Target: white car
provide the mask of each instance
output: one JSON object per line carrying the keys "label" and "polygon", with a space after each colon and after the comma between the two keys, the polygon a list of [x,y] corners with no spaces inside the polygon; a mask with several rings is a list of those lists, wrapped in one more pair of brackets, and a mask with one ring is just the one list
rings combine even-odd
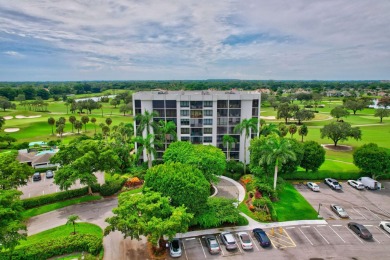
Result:
{"label": "white car", "polygon": [[239,232],[238,231],[237,236],[242,248],[245,250],[249,250],[253,249],[253,246],[252,241],[249,235],[245,232]]}
{"label": "white car", "polygon": [[328,185],[331,189],[336,190],[342,190],[342,186],[341,185],[337,180],[330,178],[325,178],[324,183]]}
{"label": "white car", "polygon": [[379,227],[388,232],[389,234],[390,232],[390,222],[382,221],[381,223],[380,221]]}
{"label": "white car", "polygon": [[361,182],[353,180],[348,180],[347,183],[351,186],[359,190],[361,190],[365,189],[365,186]]}
{"label": "white car", "polygon": [[308,188],[309,188],[313,191],[320,191],[320,188],[319,187],[316,183],[310,182],[307,183]]}

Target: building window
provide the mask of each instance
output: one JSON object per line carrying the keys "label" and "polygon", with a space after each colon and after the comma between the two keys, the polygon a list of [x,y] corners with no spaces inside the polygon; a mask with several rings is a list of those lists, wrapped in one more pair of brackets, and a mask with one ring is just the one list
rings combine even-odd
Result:
{"label": "building window", "polygon": [[229,103],[229,107],[232,108],[241,108],[241,101],[239,100],[230,100]]}
{"label": "building window", "polygon": [[166,100],[166,108],[175,108],[176,110],[176,100]]}
{"label": "building window", "polygon": [[214,114],[212,112],[214,111],[211,110],[204,110],[204,116],[211,116]]}
{"label": "building window", "polygon": [[203,105],[205,106],[203,107],[212,107],[213,105],[213,101],[204,101]]}
{"label": "building window", "polygon": [[212,125],[212,119],[204,119],[204,125]]}
{"label": "building window", "polygon": [[229,117],[240,117],[241,115],[241,110],[239,109],[230,109],[229,112]]}
{"label": "building window", "polygon": [[181,119],[181,125],[189,125],[190,124],[190,120],[188,119]]}
{"label": "building window", "polygon": [[189,133],[190,128],[181,128],[181,134],[189,134],[190,132]]}
{"label": "building window", "polygon": [[191,110],[191,118],[202,118],[203,116],[203,111],[201,110]]}
{"label": "building window", "polygon": [[218,118],[217,125],[227,125],[228,119],[229,118]]}
{"label": "building window", "polygon": [[202,136],[203,134],[202,128],[191,128],[191,136]]}
{"label": "building window", "polygon": [[218,109],[217,112],[218,117],[227,117],[228,115],[228,109]]}
{"label": "building window", "polygon": [[141,108],[141,100],[135,100],[135,108]]}
{"label": "building window", "polygon": [[258,99],[254,99],[252,102],[252,107],[256,107],[257,108],[259,104],[259,100]]}
{"label": "building window", "polygon": [[204,128],[203,131],[204,129],[204,134],[212,134],[212,128]]}
{"label": "building window", "polygon": [[189,107],[189,101],[180,101],[180,106],[183,107]]}
{"label": "building window", "polygon": [[174,109],[166,109],[166,117],[176,117],[177,116],[176,111],[178,110]]}
{"label": "building window", "polygon": [[228,108],[228,101],[226,100],[218,100],[217,103],[217,108]]}
{"label": "building window", "polygon": [[191,108],[192,109],[201,109],[203,106],[202,101],[192,101],[190,102]]}
{"label": "building window", "polygon": [[189,110],[181,110],[180,113],[181,116],[189,116]]}
{"label": "building window", "polygon": [[252,116],[257,117],[258,115],[258,108],[252,108]]}
{"label": "building window", "polygon": [[189,141],[190,140],[189,136],[182,136],[181,139],[181,141]]}
{"label": "building window", "polygon": [[204,143],[212,143],[212,137],[211,136],[208,136],[204,137]]}
{"label": "building window", "polygon": [[153,112],[156,112],[159,118],[160,117],[165,117],[165,113],[164,109],[153,109]]}
{"label": "building window", "polygon": [[203,119],[191,119],[190,122],[190,126],[193,127],[202,127],[203,125]]}
{"label": "building window", "polygon": [[217,134],[227,134],[227,127],[217,127]]}
{"label": "building window", "polygon": [[154,100],[152,101],[153,107],[154,108],[162,108],[166,107],[164,105],[164,100]]}

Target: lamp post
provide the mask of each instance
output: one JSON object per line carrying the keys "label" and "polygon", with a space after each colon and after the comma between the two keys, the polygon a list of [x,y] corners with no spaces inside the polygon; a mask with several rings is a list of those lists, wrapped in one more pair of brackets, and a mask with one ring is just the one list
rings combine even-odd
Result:
{"label": "lamp post", "polygon": [[320,209],[322,205],[323,204],[319,203],[318,210],[317,214],[318,212],[318,218],[322,217],[320,215]]}

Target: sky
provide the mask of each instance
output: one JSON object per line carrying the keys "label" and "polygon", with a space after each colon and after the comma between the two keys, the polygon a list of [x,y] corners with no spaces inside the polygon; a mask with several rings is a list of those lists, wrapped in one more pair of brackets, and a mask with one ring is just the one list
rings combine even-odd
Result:
{"label": "sky", "polygon": [[192,0],[117,0],[113,1],[87,0],[16,0],[0,0],[0,81],[63,81],[86,80],[194,80],[213,79],[288,80],[390,80],[390,0]]}

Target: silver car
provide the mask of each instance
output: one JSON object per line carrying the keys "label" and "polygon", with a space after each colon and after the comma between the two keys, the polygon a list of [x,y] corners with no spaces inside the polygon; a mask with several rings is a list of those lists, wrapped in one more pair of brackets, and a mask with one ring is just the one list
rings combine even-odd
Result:
{"label": "silver car", "polygon": [[309,188],[313,191],[320,191],[320,189],[318,185],[316,183],[312,182],[308,182],[307,184],[308,188]]}
{"label": "silver car", "polygon": [[361,190],[365,189],[365,186],[361,182],[353,180],[348,180],[347,183],[351,186],[359,190]]}
{"label": "silver car", "polygon": [[335,204],[331,204],[330,207],[334,213],[335,212],[339,217],[344,218],[349,218],[349,216],[345,210],[341,207]]}
{"label": "silver car", "polygon": [[239,241],[241,245],[242,249],[246,250],[250,250],[254,248],[253,247],[252,241],[249,235],[245,232],[238,232],[237,235]]}
{"label": "silver car", "polygon": [[236,250],[238,247],[235,239],[232,233],[228,232],[225,232],[221,233],[221,239],[225,246],[227,250]]}
{"label": "silver car", "polygon": [[182,254],[182,249],[180,240],[177,238],[173,238],[169,245],[170,256],[174,258],[176,257],[180,257]]}

